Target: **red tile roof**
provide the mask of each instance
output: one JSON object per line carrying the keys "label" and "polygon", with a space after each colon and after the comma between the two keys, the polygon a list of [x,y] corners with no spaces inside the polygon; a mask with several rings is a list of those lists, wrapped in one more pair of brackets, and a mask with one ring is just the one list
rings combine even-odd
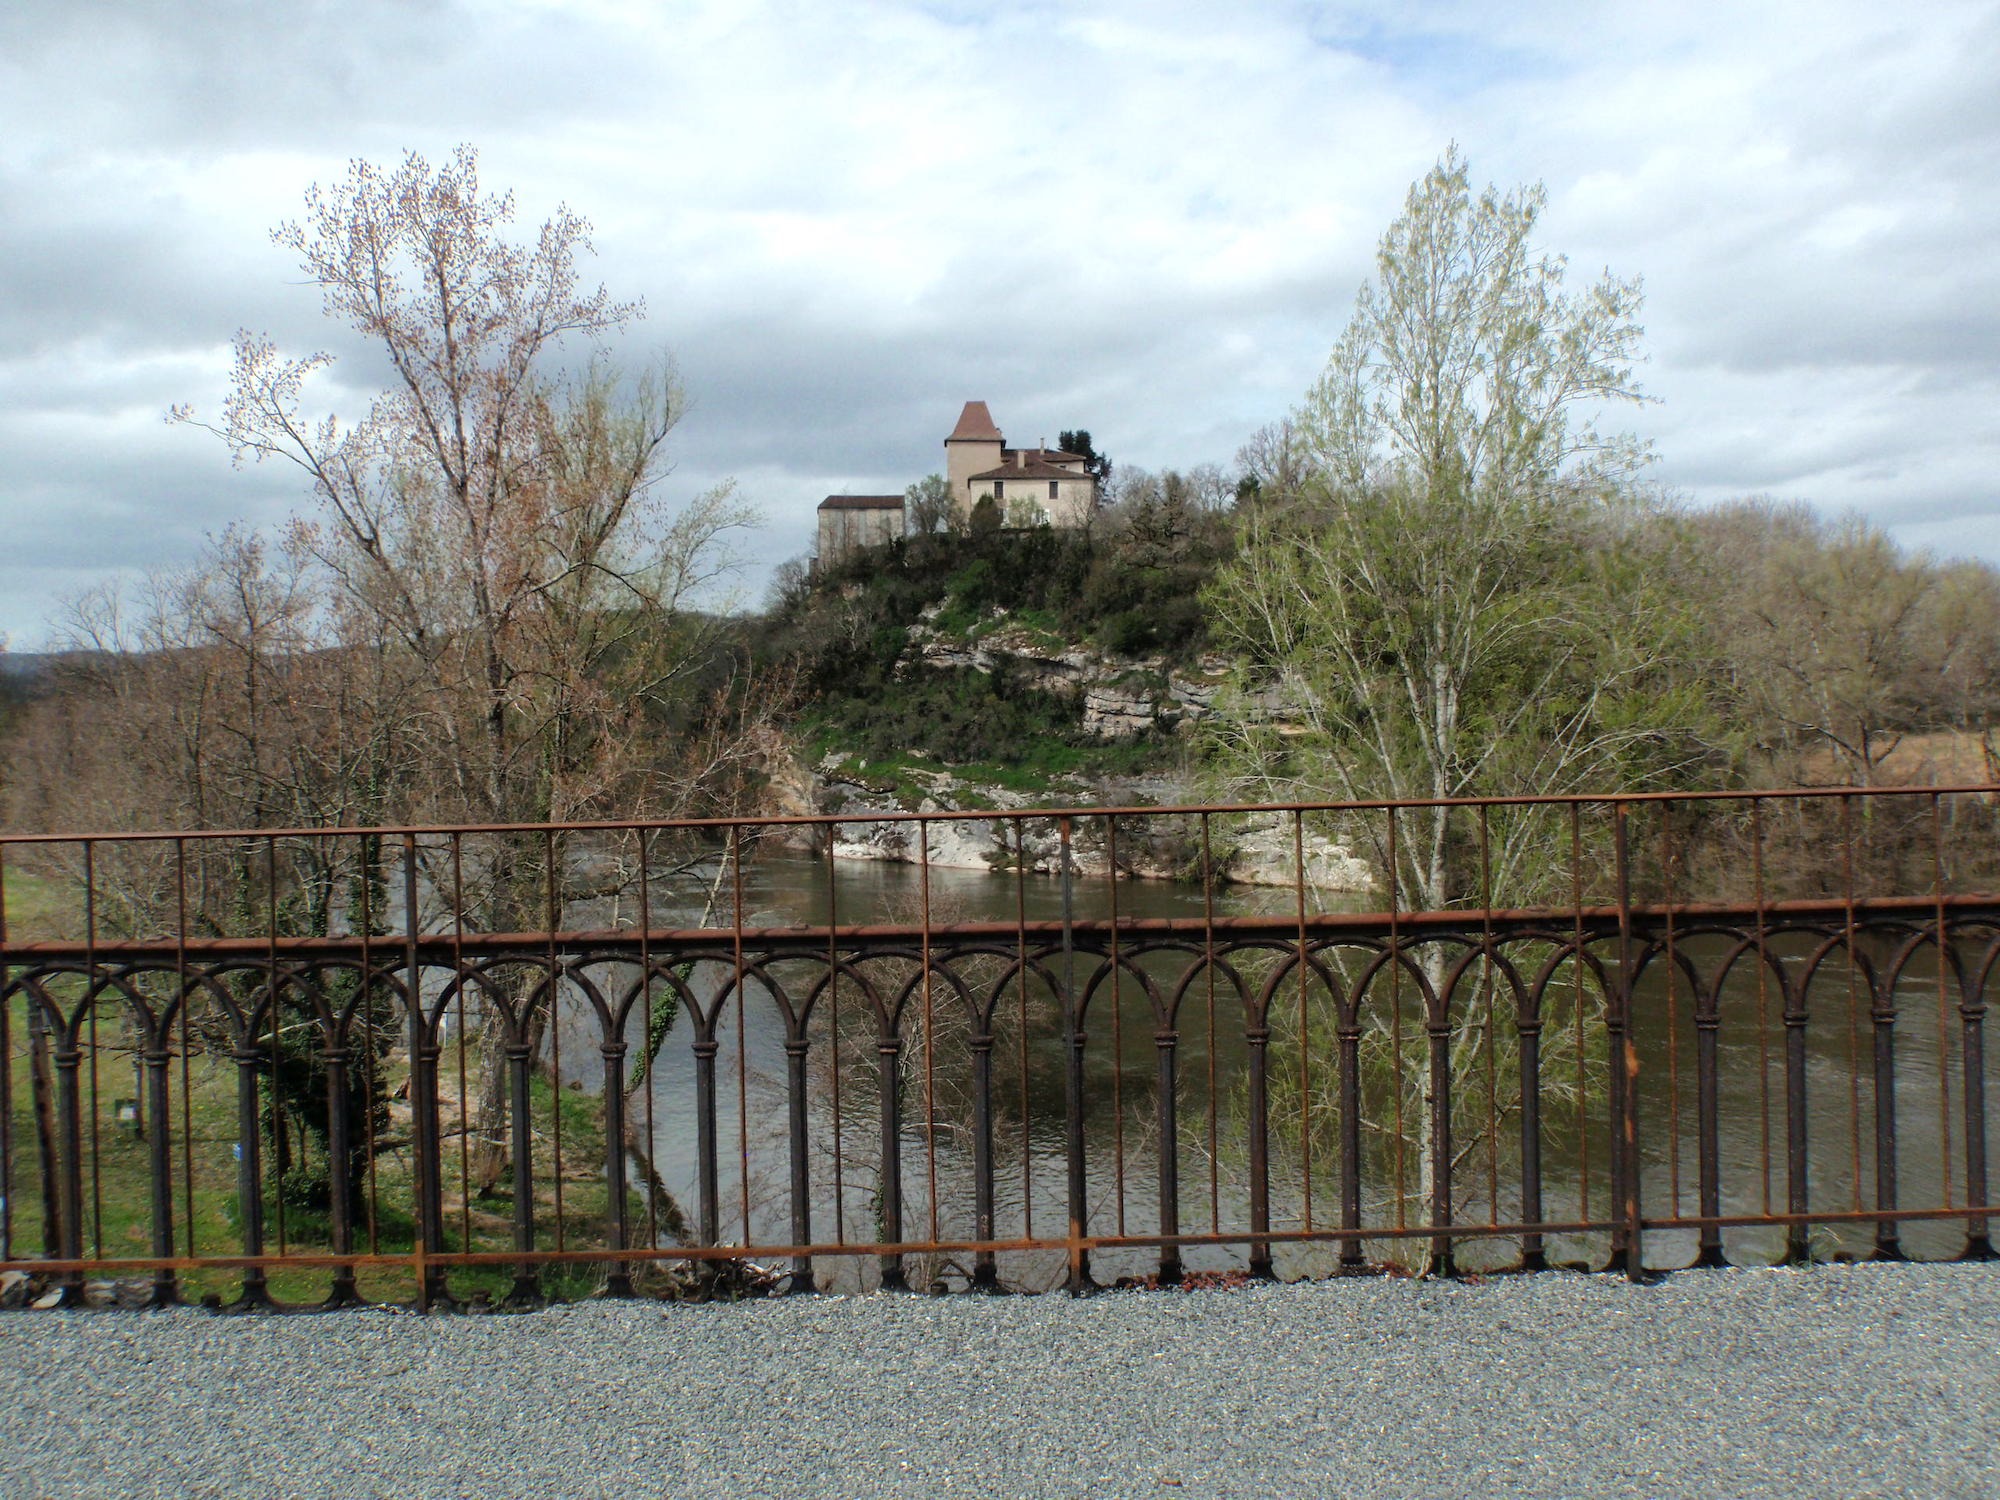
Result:
{"label": "red tile roof", "polygon": [[1025,461],[1019,463],[1009,462],[995,468],[971,475],[971,481],[1022,479],[1089,481],[1091,476],[1079,470],[1064,468],[1042,461],[1037,453],[1031,451],[1023,456]]}
{"label": "red tile roof", "polygon": [[830,495],[821,502],[818,509],[822,511],[835,510],[863,510],[902,509],[905,504],[905,497],[901,495],[858,496],[852,495]]}
{"label": "red tile roof", "polygon": [[981,441],[1002,441],[1002,434],[994,423],[985,401],[967,401],[956,426],[946,441],[974,440]]}

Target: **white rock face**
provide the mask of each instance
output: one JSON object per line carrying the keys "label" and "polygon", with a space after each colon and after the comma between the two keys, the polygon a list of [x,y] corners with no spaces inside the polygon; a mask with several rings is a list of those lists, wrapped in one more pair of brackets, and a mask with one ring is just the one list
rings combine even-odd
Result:
{"label": "white rock face", "polygon": [[[938,868],[1059,873],[1062,857],[1061,834],[1051,819],[1023,823],[1017,849],[1015,825],[1002,817],[945,818],[924,823],[868,821],[890,812],[941,814],[989,809],[1001,812],[1063,804],[1080,807],[1172,805],[1181,789],[1154,777],[1101,785],[1077,778],[1030,797],[1000,787],[969,784],[951,772],[902,768],[898,783],[869,773],[865,761],[834,751],[813,768],[773,755],[766,763],[779,811],[851,817],[835,831],[834,858],[932,864]],[[1149,732],[1180,732],[1211,714],[1231,672],[1227,657],[1211,654],[1182,669],[1161,658],[1120,658],[1082,647],[1063,648],[995,613],[964,639],[935,630],[941,604],[930,607],[908,632],[909,648],[899,673],[931,669],[1002,670],[1042,691],[1080,701],[1085,732],[1106,740],[1130,739]],[[1278,814],[1221,830],[1219,876],[1230,883],[1291,886],[1299,874],[1291,819]],[[1134,820],[1121,824],[1117,854],[1120,873],[1137,878],[1180,878],[1199,860],[1190,820],[1159,819],[1155,828]],[[1304,876],[1312,888],[1328,892],[1364,891],[1374,884],[1372,869],[1343,846],[1307,832]],[[1084,817],[1074,824],[1070,858],[1077,873],[1101,877],[1111,868],[1104,820]],[[1256,695],[1248,709],[1270,718],[1284,718],[1275,688]],[[790,842],[824,853],[825,831],[802,826]]]}
{"label": "white rock face", "polygon": [[[873,860],[967,870],[1013,870],[1018,862],[1031,873],[1058,874],[1062,864],[1062,836],[1054,818],[1024,820],[1017,849],[1015,822],[1001,817],[945,817],[881,821],[883,814],[1029,810],[1055,802],[1120,806],[1172,805],[1176,787],[1154,779],[1093,786],[1077,782],[1068,795],[1028,797],[1004,788],[971,786],[950,772],[903,771],[904,777],[927,784],[912,806],[899,800],[893,787],[870,783],[864,766],[836,754],[816,768],[773,779],[787,786],[808,785],[810,796],[786,810],[840,816],[831,853],[835,859]],[[1218,875],[1224,882],[1289,887],[1298,875],[1292,820],[1281,813],[1217,827]],[[1119,872],[1129,878],[1177,879],[1187,874],[1199,858],[1191,819],[1122,820],[1117,848]],[[1374,884],[1372,869],[1343,846],[1309,831],[1304,836],[1305,876],[1310,888],[1325,892],[1367,891]],[[1105,819],[1083,816],[1072,823],[1071,868],[1084,876],[1102,877],[1111,871]],[[824,853],[824,827],[800,826],[788,842],[793,847]]]}
{"label": "white rock face", "polygon": [[1176,731],[1207,717],[1229,672],[1226,657],[1204,656],[1190,673],[1177,672],[1161,657],[1121,658],[1082,647],[1056,649],[1036,633],[1009,626],[1001,615],[973,642],[939,635],[931,624],[940,610],[934,606],[909,633],[911,654],[901,670],[956,668],[989,673],[1004,667],[1018,679],[1042,691],[1082,700],[1084,730],[1103,739],[1129,739],[1151,730]]}

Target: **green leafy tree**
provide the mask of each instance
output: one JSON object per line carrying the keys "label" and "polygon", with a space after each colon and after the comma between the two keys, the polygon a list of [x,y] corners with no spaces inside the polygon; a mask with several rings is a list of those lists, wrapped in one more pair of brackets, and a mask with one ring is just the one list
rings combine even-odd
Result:
{"label": "green leafy tree", "polygon": [[[1647,557],[1676,542],[1632,480],[1647,454],[1630,436],[1600,433],[1589,417],[1601,402],[1640,400],[1630,374],[1638,339],[1639,284],[1605,275],[1579,295],[1565,291],[1565,262],[1532,248],[1543,189],[1470,193],[1466,164],[1453,149],[1411,192],[1327,367],[1291,421],[1292,500],[1245,510],[1238,550],[1206,595],[1213,638],[1244,662],[1245,686],[1276,709],[1251,713],[1248,692],[1211,740],[1216,765],[1243,790],[1274,796],[1419,799],[1659,785],[1711,770],[1719,731],[1687,670],[1701,640],[1690,612],[1658,584]],[[1446,812],[1408,813],[1391,870],[1382,819],[1372,820],[1380,864],[1408,898],[1432,910],[1524,888],[1536,867],[1525,832],[1494,847],[1499,859],[1482,876],[1463,855]]]}
{"label": "green leafy tree", "polygon": [[[1578,293],[1567,290],[1564,260],[1533,248],[1543,189],[1473,192],[1455,147],[1410,193],[1332,357],[1261,470],[1284,477],[1240,510],[1239,547],[1205,595],[1212,639],[1241,663],[1235,706],[1208,734],[1212,763],[1236,792],[1285,799],[1435,799],[1671,785],[1713,773],[1727,743],[1695,671],[1704,639],[1694,612],[1666,585],[1678,533],[1632,484],[1647,452],[1628,435],[1601,433],[1591,419],[1604,402],[1633,402],[1639,283],[1605,275]],[[1451,1135],[1442,1139],[1427,1099],[1424,1029],[1392,1004],[1371,1005],[1362,1042],[1373,1152],[1420,1164],[1413,1195],[1428,1206],[1438,1182],[1434,1145],[1452,1142],[1444,1171],[1507,1149],[1520,1101],[1512,1028],[1493,1024],[1491,975],[1474,970],[1453,1011]],[[1334,822],[1324,832],[1371,854],[1403,909],[1522,904],[1567,894],[1577,865],[1565,820],[1537,810],[1416,808]],[[1339,1115],[1329,1079],[1280,1069],[1274,1118],[1307,1119],[1299,1134],[1330,1132]],[[1603,1079],[1601,995],[1576,1036],[1577,1068],[1543,1075]],[[1332,1016],[1314,1013],[1304,1053],[1331,1055]],[[1424,949],[1431,984],[1444,982],[1445,954]],[[1588,1110],[1587,1084],[1569,1100],[1572,1129]],[[1544,1092],[1544,1120],[1558,1129],[1562,1101]]]}
{"label": "green leafy tree", "polygon": [[1060,431],[1058,445],[1061,451],[1077,455],[1085,460],[1085,471],[1097,479],[1101,489],[1109,484],[1113,466],[1109,456],[1098,451],[1094,445],[1091,433],[1086,429]]}

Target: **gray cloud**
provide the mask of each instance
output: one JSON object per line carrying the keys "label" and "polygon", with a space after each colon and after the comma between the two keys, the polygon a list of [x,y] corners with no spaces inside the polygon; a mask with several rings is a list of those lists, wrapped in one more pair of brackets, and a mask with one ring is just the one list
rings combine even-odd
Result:
{"label": "gray cloud", "polygon": [[157,421],[170,402],[218,407],[234,328],[268,330],[289,350],[331,347],[342,359],[315,399],[353,415],[382,369],[370,351],[330,324],[266,233],[348,160],[478,141],[487,183],[517,190],[524,231],[563,199],[596,223],[595,276],[649,306],[619,356],[673,349],[696,401],[676,439],[678,493],[733,475],[772,518],[755,551],[762,564],[808,545],[813,502],[830,491],[896,489],[936,467],[960,400],[983,397],[1016,439],[1087,425],[1122,464],[1216,462],[1296,401],[1322,365],[1406,186],[1455,138],[1482,178],[1549,183],[1548,238],[1583,275],[1603,264],[1648,278],[1652,389],[1666,401],[1632,417],[1660,445],[1659,479],[1701,500],[1760,490],[1868,510],[1914,543],[2000,558],[2000,275],[1990,249],[2000,231],[2000,5],[1942,1],[1910,19],[1850,0],[1756,8],[1537,6],[1249,3],[1223,15],[1198,4],[780,6],[701,0],[627,12],[508,3],[27,4],[0,14],[0,515],[9,532],[0,628],[31,640],[56,593],[104,569],[176,560],[234,516],[270,521],[305,498],[296,479],[270,467],[234,472],[214,439]]}

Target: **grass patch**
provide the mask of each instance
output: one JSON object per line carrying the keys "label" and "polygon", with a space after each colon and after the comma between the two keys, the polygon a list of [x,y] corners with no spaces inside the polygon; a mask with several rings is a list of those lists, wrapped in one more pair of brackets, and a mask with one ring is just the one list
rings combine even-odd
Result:
{"label": "grass patch", "polygon": [[[86,1021],[79,1077],[83,1136],[81,1241],[86,1257],[108,1259],[149,1256],[154,1242],[151,1121],[134,1067],[138,1033],[107,1009],[93,1030]],[[239,1096],[243,1070],[233,1057],[195,1037],[184,1053],[176,1035],[168,1062],[166,1137],[171,1183],[171,1254],[217,1257],[245,1252],[244,1218],[239,1190]],[[600,1097],[537,1077],[530,1084],[534,1247],[596,1249],[612,1243]],[[9,1106],[3,1225],[5,1258],[30,1260],[55,1251],[45,1216],[26,999],[17,995],[3,1012]],[[332,1213],[326,1205],[300,1202],[300,1185],[325,1169],[323,1145],[291,1124],[280,1128],[265,1105],[268,1095],[260,1068],[252,1070],[260,1120],[254,1147],[262,1157],[264,1249],[269,1254],[332,1252]],[[376,1067],[373,1089],[390,1098],[389,1122],[368,1165],[351,1248],[359,1254],[407,1255],[416,1246],[416,1196],[409,1107],[395,1097],[407,1082],[407,1065],[395,1054]],[[442,1237],[445,1251],[504,1252],[514,1248],[511,1172],[490,1196],[477,1194],[460,1103],[456,1049],[448,1048],[440,1078]],[[277,1267],[267,1275],[272,1296],[283,1302],[313,1303],[326,1296],[333,1276],[329,1269]],[[455,1268],[447,1277],[452,1295],[463,1300],[503,1298],[514,1282],[511,1266]],[[413,1269],[380,1266],[358,1270],[361,1293],[371,1301],[413,1301],[417,1285]],[[602,1264],[545,1265],[543,1289],[558,1298],[586,1295],[604,1283]],[[241,1273],[221,1268],[183,1273],[182,1296],[236,1299]],[[643,1234],[644,1197],[626,1187],[627,1222]],[[476,1055],[466,1048],[466,1078],[476,1088]],[[136,1102],[142,1119],[126,1118]]]}
{"label": "grass patch", "polygon": [[6,936],[11,940],[24,942],[57,940],[81,925],[77,894],[70,882],[10,867],[5,871],[3,895]]}

